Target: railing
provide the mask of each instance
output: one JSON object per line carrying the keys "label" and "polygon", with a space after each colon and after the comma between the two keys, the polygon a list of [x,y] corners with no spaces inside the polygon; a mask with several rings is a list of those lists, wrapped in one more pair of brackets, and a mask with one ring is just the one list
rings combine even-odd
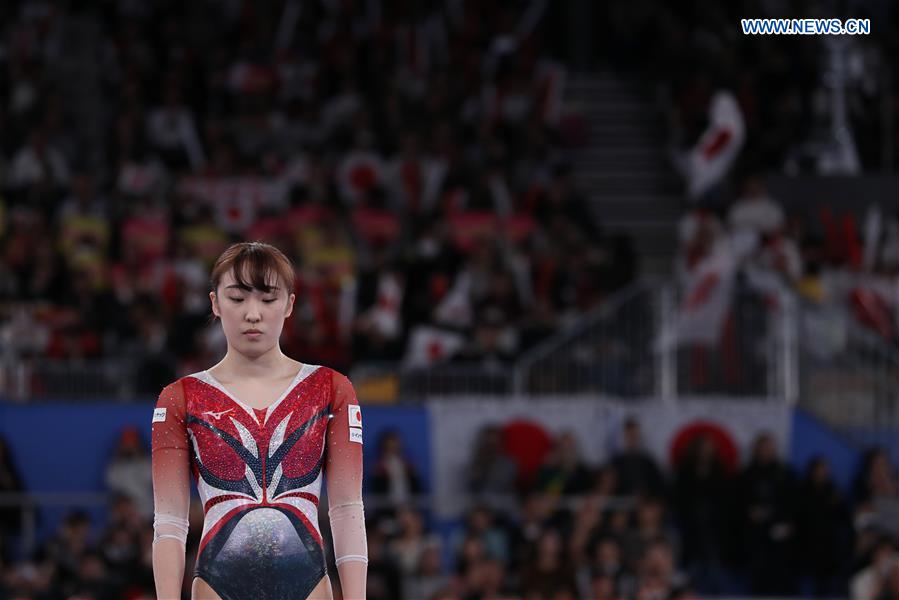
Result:
{"label": "railing", "polygon": [[0,397],[15,401],[47,398],[73,401],[96,398],[107,400],[131,401],[141,397],[151,397],[151,393],[141,394],[135,384],[139,375],[137,365],[131,360],[115,358],[80,360],[60,360],[37,358],[24,358],[16,359],[6,358],[0,362]]}
{"label": "railing", "polygon": [[[673,401],[679,396],[709,395],[780,398],[792,402],[798,397],[795,302],[789,294],[782,294],[773,310],[771,298],[737,285],[718,343],[708,345],[659,345],[660,333],[670,330],[677,317],[678,295],[672,285],[643,280],[615,294],[593,312],[580,316],[552,337],[525,353],[515,364],[442,364],[423,369],[408,369],[397,363],[366,362],[353,367],[353,382],[365,383],[366,392],[384,402],[418,402],[428,397],[458,394],[478,395],[598,394],[616,397],[657,397]],[[115,359],[71,362],[29,359],[0,362],[0,397],[18,401],[43,398],[80,400],[93,398],[124,401],[155,396],[139,382],[140,369],[131,361]]]}
{"label": "railing", "polygon": [[516,366],[514,378],[516,394],[565,393],[602,393],[618,396],[648,396],[654,392],[659,375],[652,351],[652,344],[657,328],[656,307],[658,288],[648,283],[641,282],[617,293],[595,311],[524,355]]}
{"label": "railing", "polygon": [[[689,396],[715,394],[723,396],[774,398],[793,404],[798,400],[798,362],[797,305],[794,295],[786,289],[761,291],[738,279],[722,324],[718,342],[712,345],[682,344],[675,351],[673,378],[664,396]],[[677,290],[672,287],[664,291],[672,300],[665,302],[663,329],[670,327],[675,319],[675,308],[683,299]]]}
{"label": "railing", "polygon": [[899,351],[878,335],[860,325],[844,307],[835,305],[819,306],[808,305],[802,308],[801,331],[801,358],[802,406],[837,427],[890,427],[899,424]]}
{"label": "railing", "polygon": [[594,313],[579,321],[576,327],[562,333],[525,355],[516,368],[515,389],[519,394],[560,393],[601,393],[621,397],[645,397],[653,395],[672,402],[679,396],[709,395],[779,398],[792,403],[798,399],[796,302],[790,293],[761,293],[741,284],[736,285],[717,342],[709,345],[674,342],[678,307],[682,299],[673,285],[651,282],[641,282],[614,296]]}
{"label": "railing", "polygon": [[381,362],[367,361],[353,367],[350,377],[357,389],[357,393],[363,395],[367,401],[393,403],[398,401],[407,402],[419,402],[430,396],[462,394],[477,395],[507,395],[512,393],[512,370],[510,365],[503,365],[455,363],[440,364],[425,368],[409,368],[394,362]]}

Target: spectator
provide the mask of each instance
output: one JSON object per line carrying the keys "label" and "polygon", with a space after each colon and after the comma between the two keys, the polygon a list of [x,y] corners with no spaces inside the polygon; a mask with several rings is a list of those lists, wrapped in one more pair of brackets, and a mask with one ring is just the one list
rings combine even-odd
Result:
{"label": "spectator", "polygon": [[505,452],[502,445],[502,430],[496,425],[486,425],[480,431],[467,468],[468,478],[468,491],[473,495],[481,498],[493,506],[503,506],[505,501],[495,497],[514,494],[515,489],[515,483],[517,479],[517,465]]}
{"label": "spectator", "polygon": [[869,524],[879,529],[896,535],[899,531],[895,525],[895,516],[899,506],[899,487],[895,470],[885,449],[880,447],[871,448],[864,456],[862,468],[856,480],[855,490],[857,502],[855,508],[855,518],[857,522]]}
{"label": "spectator", "polygon": [[486,555],[507,564],[511,555],[508,536],[503,523],[501,523],[498,516],[486,505],[476,505],[467,513],[464,527],[458,531],[459,539],[455,545],[459,546],[462,540],[473,538],[479,539],[485,550]]}
{"label": "spectator", "polygon": [[883,581],[897,561],[896,550],[892,541],[887,537],[881,537],[874,545],[871,550],[867,565],[852,577],[850,584],[850,597],[854,600],[874,600],[880,597],[883,587]]}
{"label": "spectator", "polygon": [[734,232],[747,231],[760,237],[772,235],[781,231],[784,227],[786,222],[783,210],[780,205],[769,196],[761,178],[757,176],[748,177],[743,187],[743,194],[731,207],[728,214],[728,225]]}
{"label": "spectator", "polygon": [[732,500],[730,493],[732,483],[731,478],[721,460],[710,436],[701,436],[694,439],[677,468],[674,497],[674,502],[683,542],[683,559],[699,591],[708,594],[723,593],[725,579],[724,564],[731,542],[728,538]]}
{"label": "spectator", "polygon": [[465,581],[465,585],[470,597],[491,598],[505,596],[509,590],[506,584],[506,569],[504,563],[496,559],[489,557],[470,568]]}
{"label": "spectator", "polygon": [[797,513],[797,544],[802,572],[808,579],[809,591],[816,597],[831,597],[843,595],[846,591],[844,567],[849,561],[846,550],[850,546],[851,528],[848,508],[831,476],[828,462],[822,457],[816,457],[810,461],[804,480],[798,492],[797,506],[802,508]]}
{"label": "spectator", "polygon": [[740,475],[739,492],[743,542],[745,546],[753,594],[794,594],[794,581],[795,565],[794,558],[796,525],[795,484],[792,473],[778,457],[775,441],[771,434],[763,433],[755,441],[750,461]]}
{"label": "spectator", "polygon": [[604,535],[597,538],[588,560],[584,561],[578,577],[582,589],[588,589],[595,593],[595,588],[599,587],[604,590],[600,595],[624,595],[625,592],[633,589],[634,581],[632,573],[625,567],[620,544],[614,536]]}
{"label": "spectator", "polygon": [[881,590],[880,594],[877,596],[878,600],[895,600],[899,599],[899,563],[893,561],[890,565],[885,575],[882,579]]}
{"label": "spectator", "polygon": [[202,167],[205,161],[204,153],[197,134],[194,118],[190,109],[183,104],[179,83],[175,77],[170,77],[166,87],[164,104],[150,112],[147,118],[147,135],[150,142],[170,168],[183,168],[188,167],[195,169]]}
{"label": "spectator", "polygon": [[630,528],[622,543],[624,561],[632,570],[637,571],[639,561],[646,556],[653,544],[660,540],[664,541],[671,552],[676,552],[675,544],[680,541],[676,539],[676,535],[665,521],[664,507],[660,499],[643,496],[638,501],[634,513],[634,526]]}
{"label": "spectator", "polygon": [[367,526],[368,562],[368,576],[366,594],[370,600],[391,600],[404,597],[403,582],[401,573],[399,568],[387,551],[387,536],[380,526]]}
{"label": "spectator", "polygon": [[145,444],[142,440],[136,427],[126,427],[122,432],[112,459],[107,467],[105,476],[107,488],[111,491],[122,495],[132,500],[138,513],[145,518],[151,518],[153,510],[152,476],[150,466],[150,460]]}
{"label": "spectator", "polygon": [[403,276],[399,270],[389,265],[387,256],[389,249],[382,243],[372,247],[371,264],[360,272],[357,290],[354,329],[354,356],[358,358],[399,358],[401,353],[402,329],[401,314],[404,290]]}
{"label": "spectator", "polygon": [[68,183],[70,174],[69,163],[61,152],[52,145],[48,139],[46,131],[36,129],[31,134],[27,143],[16,154],[11,163],[8,178],[9,185],[14,189],[29,188],[47,195],[51,195]]}
{"label": "spectator", "polygon": [[436,537],[426,533],[422,515],[416,510],[407,506],[402,506],[396,510],[398,529],[398,534],[389,541],[388,550],[394,562],[398,565],[403,576],[407,577],[414,573],[421,561],[426,549],[439,542]]}
{"label": "spectator", "polygon": [[[590,543],[595,541],[603,520],[603,513],[607,499],[600,494],[592,491],[589,495],[583,497],[578,506],[574,511],[572,530],[568,545],[568,550],[571,557],[576,563],[583,563],[586,567]],[[583,580],[585,575],[581,572],[578,577]]]}
{"label": "spectator", "polygon": [[95,551],[90,551],[83,555],[80,560],[76,583],[71,590],[74,596],[84,596],[97,600],[113,600],[120,596],[119,590],[110,579],[106,566],[100,554]]}
{"label": "spectator", "polygon": [[[8,443],[4,438],[0,437],[0,494],[21,494],[25,492],[25,487],[17,468]],[[24,525],[23,521],[26,510],[31,510],[23,506],[8,505],[0,507],[0,560],[9,559],[9,548],[5,542],[12,536],[21,533]]]}
{"label": "spectator", "polygon": [[421,481],[416,469],[403,452],[402,439],[397,431],[392,430],[383,433],[378,443],[379,454],[371,480],[371,491],[384,497],[386,501],[395,506],[415,500],[415,496],[422,492]]}
{"label": "spectator", "polygon": [[563,546],[559,533],[552,529],[545,529],[541,533],[532,549],[532,554],[522,582],[522,588],[525,592],[525,598],[558,598],[560,593],[574,596],[577,592],[577,586],[574,571],[570,562],[565,559]]}
{"label": "spectator", "polygon": [[590,484],[590,472],[581,458],[577,440],[572,432],[564,431],[554,440],[554,444],[537,473],[535,485],[537,489],[547,493],[565,495],[576,495],[585,493],[588,489]]}
{"label": "spectator", "polygon": [[66,516],[62,525],[52,538],[47,541],[39,551],[36,558],[40,561],[48,560],[58,569],[56,581],[61,588],[71,594],[78,585],[80,574],[82,570],[82,561],[92,550],[90,520],[86,513],[79,511],[72,511]]}
{"label": "spectator", "polygon": [[879,499],[895,499],[899,493],[899,485],[894,468],[885,449],[880,447],[870,448],[864,455],[861,468],[855,483],[855,493],[856,501],[863,504],[869,503]]}
{"label": "spectator", "polygon": [[614,577],[602,574],[599,574],[592,578],[589,589],[586,596],[594,600],[619,600],[623,597],[617,591]]}
{"label": "spectator", "polygon": [[667,597],[672,595],[687,583],[686,577],[676,569],[675,558],[670,544],[664,538],[658,538],[649,544],[639,566],[635,583],[634,595],[636,599]]}
{"label": "spectator", "polygon": [[611,463],[617,475],[618,492],[625,495],[634,494],[648,494],[654,496],[664,495],[666,491],[664,478],[656,462],[642,446],[642,436],[639,422],[634,418],[630,417],[625,422],[622,430],[623,438],[621,450],[612,457]]}
{"label": "spectator", "polygon": [[414,573],[409,577],[403,587],[409,598],[431,598],[448,584],[449,578],[442,567],[441,548],[439,544],[430,544],[424,549]]}

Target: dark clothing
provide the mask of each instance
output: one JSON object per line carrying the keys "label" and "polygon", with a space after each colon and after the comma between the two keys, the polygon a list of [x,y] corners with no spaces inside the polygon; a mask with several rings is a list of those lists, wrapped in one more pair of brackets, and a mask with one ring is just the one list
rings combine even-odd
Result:
{"label": "dark clothing", "polygon": [[695,577],[695,581],[698,591],[708,594],[718,594],[725,591],[721,588],[723,576],[722,572],[723,564],[732,554],[731,519],[732,497],[730,492],[732,485],[731,478],[720,464],[716,462],[704,469],[694,464],[684,463],[678,471],[674,491],[674,508],[682,536],[683,546],[683,563]]}
{"label": "dark clothing", "polygon": [[836,486],[831,481],[817,485],[807,480],[799,489],[797,519],[797,543],[799,554],[801,572],[810,578],[817,596],[837,597],[847,595],[845,565],[849,564],[851,557],[852,525],[848,508]]}
{"label": "dark clothing", "polygon": [[683,560],[688,564],[698,561],[703,562],[720,556],[727,543],[726,535],[729,529],[728,510],[730,503],[729,491],[731,483],[730,478],[720,464],[715,463],[703,471],[692,465],[684,465],[677,473],[674,493],[675,511],[681,528],[683,540]]}
{"label": "dark clothing", "polygon": [[537,471],[535,489],[541,491],[563,495],[575,495],[587,492],[592,482],[590,470],[580,462],[568,470],[556,465],[545,465]]}
{"label": "dark clothing", "polygon": [[658,497],[665,496],[665,483],[664,478],[657,464],[647,452],[639,451],[624,451],[613,457],[612,464],[618,476],[618,492],[623,495],[638,494],[646,494]]}
{"label": "dark clothing", "polygon": [[794,551],[795,547],[795,482],[792,472],[780,462],[765,464],[753,463],[742,472],[739,485],[740,513],[747,565],[753,594],[788,595],[794,593],[795,581]]}
{"label": "dark clothing", "polygon": [[527,569],[522,581],[522,590],[528,594],[539,593],[542,598],[553,598],[556,593],[562,590],[568,590],[576,595],[577,587],[574,569],[568,564],[560,564],[557,568],[550,570],[539,570],[535,564]]}

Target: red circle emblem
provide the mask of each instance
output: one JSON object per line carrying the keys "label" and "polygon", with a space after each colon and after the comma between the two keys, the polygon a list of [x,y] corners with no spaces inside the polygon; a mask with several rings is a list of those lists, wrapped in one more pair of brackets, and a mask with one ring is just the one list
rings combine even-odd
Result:
{"label": "red circle emblem", "polygon": [[552,447],[552,436],[539,424],[526,420],[513,420],[504,425],[502,429],[503,447],[507,455],[514,459],[518,467],[519,475],[522,482],[528,482],[542,463],[546,455]]}
{"label": "red circle emblem", "polygon": [[674,436],[670,446],[669,455],[672,467],[677,469],[684,458],[687,451],[695,440],[705,437],[710,438],[714,445],[720,461],[728,472],[735,473],[739,466],[739,449],[730,432],[717,423],[706,421],[693,421],[679,430]]}

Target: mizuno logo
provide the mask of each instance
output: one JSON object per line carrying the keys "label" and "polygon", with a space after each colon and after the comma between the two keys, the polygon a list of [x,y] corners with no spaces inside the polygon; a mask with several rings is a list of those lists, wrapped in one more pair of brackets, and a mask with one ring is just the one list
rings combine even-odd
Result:
{"label": "mizuno logo", "polygon": [[230,412],[234,409],[233,408],[218,412],[209,411],[205,411],[201,414],[207,415],[211,415],[215,420],[220,420],[221,416]]}

